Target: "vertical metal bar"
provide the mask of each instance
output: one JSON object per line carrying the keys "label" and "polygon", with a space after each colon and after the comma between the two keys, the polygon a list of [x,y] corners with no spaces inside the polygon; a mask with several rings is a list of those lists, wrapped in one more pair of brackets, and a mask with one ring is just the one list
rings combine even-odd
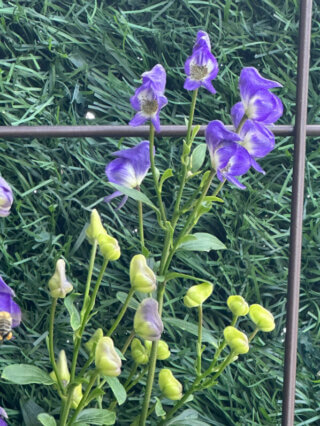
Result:
{"label": "vertical metal bar", "polygon": [[302,233],[302,227],[304,192],[305,153],[306,149],[306,128],[308,97],[308,87],[312,9],[312,0],[301,0],[300,7],[299,42],[298,67],[296,102],[296,114],[294,140],[294,158],[291,215],[290,248],[289,273],[288,279],[286,332],[285,349],[284,381],[282,415],[282,426],[294,426],[296,372],[297,347],[299,303]]}

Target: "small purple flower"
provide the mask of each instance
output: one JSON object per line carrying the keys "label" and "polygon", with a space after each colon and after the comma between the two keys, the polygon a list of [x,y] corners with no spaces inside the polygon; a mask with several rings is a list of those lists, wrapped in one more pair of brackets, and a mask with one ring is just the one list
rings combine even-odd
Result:
{"label": "small purple flower", "polygon": [[7,424],[5,420],[3,419],[8,419],[8,416],[5,410],[1,407],[0,408],[0,426],[7,426]]}
{"label": "small purple flower", "polygon": [[208,34],[202,30],[197,33],[197,39],[193,49],[192,55],[186,60],[184,68],[187,78],[184,84],[184,88],[191,91],[195,90],[201,86],[205,87],[210,92],[215,95],[216,91],[212,85],[211,81],[218,75],[218,64],[216,59],[211,52],[211,46]]}
{"label": "small purple flower", "polygon": [[12,190],[8,183],[1,176],[0,179],[0,217],[5,217],[9,215],[10,213],[11,206],[13,202],[13,197]]}
{"label": "small purple flower", "polygon": [[283,113],[283,106],[281,101],[279,98],[269,91],[269,89],[277,87],[282,87],[281,83],[263,78],[255,68],[251,67],[247,67],[242,69],[240,76],[239,83],[241,102],[236,103],[231,110],[231,116],[236,129],[245,113],[247,118],[257,121],[263,124],[271,124],[278,120]]}
{"label": "small purple flower", "polygon": [[[140,186],[150,167],[150,152],[149,141],[144,140],[135,147],[114,152],[112,155],[118,158],[110,162],[106,167],[105,172],[110,182],[129,188],[136,188]],[[105,202],[109,202],[114,198],[122,195],[121,191],[116,191],[103,199]],[[118,208],[119,209],[124,205],[128,198],[125,194]]]}
{"label": "small purple flower", "polygon": [[132,126],[138,126],[144,123],[149,119],[154,126],[156,131],[160,132],[160,120],[159,116],[160,110],[168,103],[167,99],[164,95],[166,80],[166,72],[162,65],[157,64],[149,71],[142,74],[142,85],[136,90],[134,95],[130,99],[131,104],[134,109],[138,111],[129,124]]}
{"label": "small purple flower", "polygon": [[4,333],[1,329],[0,334],[0,340],[9,340],[12,336],[11,332],[11,328],[17,327],[21,321],[21,311],[19,306],[13,301],[13,297],[15,297],[15,293],[4,281],[0,275],[0,318],[2,319],[4,326]]}
{"label": "small purple flower", "polygon": [[221,121],[216,120],[209,123],[206,130],[206,140],[211,160],[212,167],[217,171],[217,176],[220,181],[226,179],[241,189],[245,189],[245,186],[238,181],[235,176],[240,176],[246,173],[249,169],[251,165],[251,159],[247,150],[236,142],[241,140],[240,136],[227,130]]}

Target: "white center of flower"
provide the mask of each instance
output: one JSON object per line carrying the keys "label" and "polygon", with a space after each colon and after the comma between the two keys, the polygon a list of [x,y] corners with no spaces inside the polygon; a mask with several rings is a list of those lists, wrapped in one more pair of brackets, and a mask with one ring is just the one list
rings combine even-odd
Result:
{"label": "white center of flower", "polygon": [[141,111],[145,116],[150,117],[154,116],[156,113],[158,109],[158,103],[156,99],[155,100],[151,90],[143,90],[145,91],[140,92],[138,96],[139,102],[140,100]]}

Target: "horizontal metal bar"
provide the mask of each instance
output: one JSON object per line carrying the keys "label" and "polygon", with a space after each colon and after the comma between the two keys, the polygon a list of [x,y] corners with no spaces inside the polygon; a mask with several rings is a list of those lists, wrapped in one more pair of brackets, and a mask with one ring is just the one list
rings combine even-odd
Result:
{"label": "horizontal metal bar", "polygon": [[[126,125],[117,125],[113,126],[105,125],[91,125],[69,126],[51,126],[0,126],[0,138],[21,138],[34,137],[38,138],[55,137],[86,137],[90,136],[95,137],[148,137],[149,133],[149,126],[143,126],[133,127]],[[158,137],[169,136],[185,136],[187,132],[187,127],[183,125],[161,125],[161,132],[157,135]],[[290,125],[277,125],[269,127],[275,135],[282,136],[294,136],[294,126]],[[307,136],[320,136],[320,125],[307,125]],[[202,136],[205,134],[206,125],[200,127],[199,135]],[[234,130],[232,125],[225,126],[230,130]]]}

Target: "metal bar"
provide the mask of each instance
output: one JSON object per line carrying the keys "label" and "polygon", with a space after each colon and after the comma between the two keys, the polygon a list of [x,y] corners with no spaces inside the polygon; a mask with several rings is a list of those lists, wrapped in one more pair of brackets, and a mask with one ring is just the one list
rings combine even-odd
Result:
{"label": "metal bar", "polygon": [[[51,126],[0,126],[0,138],[21,138],[34,137],[38,138],[55,137],[107,137],[149,137],[149,126],[144,126],[134,127],[123,125],[119,126],[97,125],[63,126]],[[185,136],[187,132],[187,127],[183,125],[161,125],[161,132],[157,135],[158,137],[171,136]],[[294,136],[294,126],[290,125],[277,125],[269,127],[276,136]],[[320,125],[307,125],[307,136],[320,136]],[[202,136],[205,134],[206,125],[200,127],[199,135]],[[225,126],[230,130],[234,130],[232,125]]]}
{"label": "metal bar", "polygon": [[308,97],[308,86],[311,32],[312,12],[312,0],[301,0],[300,7],[298,71],[297,83],[296,106],[295,134],[292,197],[291,214],[290,249],[289,270],[287,296],[287,312],[286,329],[285,350],[284,381],[282,415],[282,426],[294,426],[297,349],[298,331],[299,307],[300,276],[301,262],[302,230],[304,191],[305,158],[306,146],[306,128]]}

